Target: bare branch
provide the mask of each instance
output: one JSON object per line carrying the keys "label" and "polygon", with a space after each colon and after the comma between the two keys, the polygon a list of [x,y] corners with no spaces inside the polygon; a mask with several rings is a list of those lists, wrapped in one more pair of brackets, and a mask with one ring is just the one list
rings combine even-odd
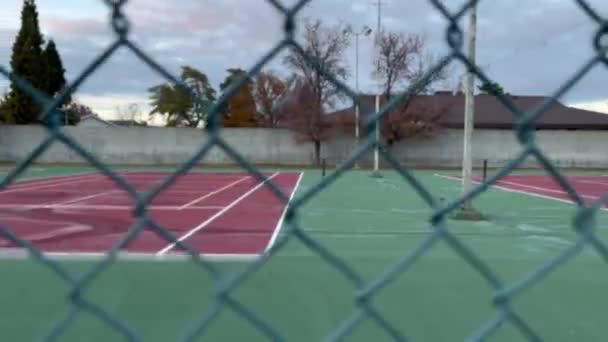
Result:
{"label": "bare branch", "polygon": [[254,82],[253,93],[260,116],[259,120],[261,125],[268,127],[277,127],[283,118],[278,102],[285,93],[287,88],[285,82],[272,72],[261,72],[255,77]]}
{"label": "bare branch", "polygon": [[328,27],[324,26],[321,20],[305,20],[302,48],[306,56],[300,54],[297,50],[291,49],[283,61],[285,65],[293,71],[297,77],[297,81],[294,94],[289,94],[296,101],[291,103],[289,112],[291,124],[304,139],[314,142],[316,162],[319,163],[320,143],[326,139],[331,128],[325,121],[323,115],[325,108],[333,106],[335,100],[343,96],[337,88],[323,74],[330,74],[339,80],[344,80],[350,75],[345,61],[344,54],[350,43],[350,37],[353,29],[348,25],[341,23]]}
{"label": "bare branch", "polygon": [[[327,80],[318,69],[322,69],[325,73],[330,74],[340,80],[345,80],[349,75],[349,71],[345,61],[344,54],[347,48],[349,47],[352,30],[349,25],[339,23],[333,26],[325,27],[320,19],[305,21],[303,40],[303,47],[306,57],[300,54],[294,49],[290,50],[287,56],[283,59],[284,64],[301,77],[311,86],[314,95],[320,105],[331,105],[333,100],[340,94],[334,85]],[[318,66],[318,68],[312,66],[309,59],[312,59]]]}
{"label": "bare branch", "polygon": [[418,95],[431,93],[435,85],[447,79],[449,71],[445,68],[434,74],[427,81],[422,82],[426,75],[435,65],[437,60],[430,53],[426,52],[426,40],[422,34],[408,34],[392,32],[383,32],[376,42],[377,53],[373,75],[377,79],[381,81],[383,88],[383,98],[388,101],[395,92],[407,88],[411,91],[409,97],[404,99],[395,110],[384,116],[381,123],[382,134],[386,142],[390,145],[401,140],[418,136],[431,134],[438,129],[437,119],[446,108],[431,108],[434,106],[428,101],[422,101],[422,105],[415,101]]}
{"label": "bare branch", "polygon": [[142,112],[138,104],[132,103],[124,107],[117,106],[116,109],[117,116],[119,120],[127,121],[132,122],[136,124],[142,122]]}
{"label": "bare branch", "polygon": [[422,54],[425,42],[422,36],[417,34],[406,35],[402,33],[388,32],[381,34],[376,42],[377,55],[375,63],[376,67],[372,75],[381,81],[384,89],[383,95],[389,98],[392,96],[394,88],[411,80],[416,73],[415,67]]}

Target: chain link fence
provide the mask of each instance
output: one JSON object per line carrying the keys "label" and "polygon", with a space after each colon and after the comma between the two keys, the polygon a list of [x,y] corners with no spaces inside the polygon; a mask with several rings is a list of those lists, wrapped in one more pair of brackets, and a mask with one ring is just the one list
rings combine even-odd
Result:
{"label": "chain link fence", "polygon": [[[326,189],[379,144],[372,133],[366,137],[350,158],[316,184],[293,199],[286,214],[283,234],[265,254],[238,273],[230,276],[225,275],[213,263],[203,259],[185,243],[179,241],[164,227],[154,222],[147,210],[148,204],[201,160],[214,147],[218,147],[234,159],[241,167],[261,181],[267,181],[263,174],[221,138],[217,117],[222,104],[235,94],[244,79],[228,88],[211,109],[210,138],[199,147],[197,152],[152,190],[141,194],[108,165],[101,162],[63,131],[58,121],[61,116],[56,108],[66,96],[73,93],[119,49],[128,49],[167,80],[187,90],[186,86],[129,39],[130,28],[129,19],[123,12],[128,0],[104,0],[111,14],[110,22],[116,37],[113,43],[104,51],[56,98],[50,98],[4,67],[0,67],[0,72],[33,98],[44,108],[40,116],[47,122],[48,137],[2,180],[1,189],[5,188],[22,175],[51,144],[58,142],[66,145],[127,192],[135,203],[134,223],[125,236],[104,257],[81,277],[72,276],[61,264],[51,259],[12,233],[10,227],[0,225],[0,236],[27,250],[33,259],[51,270],[63,280],[70,291],[68,297],[71,307],[68,313],[56,322],[44,337],[45,341],[55,340],[81,312],[86,311],[108,324],[130,341],[142,340],[130,326],[83,296],[83,292],[116,260],[119,251],[145,229],[151,230],[183,251],[216,281],[215,301],[204,317],[185,333],[183,341],[191,341],[199,338],[222,310],[228,308],[253,325],[270,340],[281,341],[285,339],[272,323],[257,314],[255,308],[245,306],[232,296],[232,291],[246,278],[258,270],[291,240],[299,240],[352,283],[355,289],[352,299],[359,308],[326,336],[329,341],[341,340],[365,320],[372,320],[396,341],[407,341],[407,332],[391,324],[373,304],[373,298],[400,275],[407,271],[423,255],[441,241],[445,242],[467,263],[482,276],[495,293],[492,302],[496,309],[495,318],[481,324],[469,339],[475,341],[484,340],[495,333],[502,324],[508,323],[518,329],[525,340],[540,341],[542,336],[511,307],[513,299],[579,253],[586,246],[592,246],[604,259],[608,260],[608,248],[594,233],[596,214],[606,198],[601,198],[587,206],[568,181],[535,144],[534,121],[599,63],[608,66],[608,23],[584,0],[573,0],[597,25],[597,34],[592,39],[596,53],[545,102],[527,112],[518,111],[507,96],[497,95],[498,100],[512,112],[518,123],[515,133],[521,145],[521,154],[485,181],[452,203],[439,201],[405,168],[385,149],[380,148],[381,157],[409,184],[434,212],[430,219],[431,235],[396,263],[388,266],[380,276],[368,283],[349,265],[310,236],[300,224],[299,215],[302,206]],[[578,239],[560,254],[512,284],[507,284],[489,266],[450,231],[447,221],[448,215],[460,209],[462,204],[480,195],[499,179],[508,175],[529,156],[535,158],[552,178],[561,185],[578,208],[572,227],[578,234]],[[419,82],[427,82],[433,74],[453,61],[461,63],[484,82],[492,82],[478,67],[470,62],[463,51],[464,33],[458,23],[478,1],[468,1],[454,14],[439,0],[428,0],[446,21],[446,42],[451,50]],[[284,49],[295,49],[304,55],[304,50],[295,39],[296,16],[311,0],[302,0],[289,9],[277,0],[266,0],[284,16],[284,37],[247,72],[252,77]],[[367,131],[372,132],[377,122],[420,84],[413,84],[408,91],[396,96],[370,119]],[[357,103],[356,93],[324,70],[318,70],[329,80]],[[264,185],[285,203],[289,197],[270,180]],[[305,56],[313,67],[320,68],[311,57]]]}

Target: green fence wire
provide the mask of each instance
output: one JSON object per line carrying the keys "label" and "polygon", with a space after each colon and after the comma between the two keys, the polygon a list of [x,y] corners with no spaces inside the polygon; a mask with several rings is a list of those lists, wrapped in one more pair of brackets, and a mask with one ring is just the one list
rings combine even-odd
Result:
{"label": "green fence wire", "polygon": [[[451,203],[440,202],[404,167],[386,149],[380,148],[380,154],[403,178],[434,211],[428,223],[432,234],[412,251],[390,266],[369,284],[350,266],[314,239],[300,226],[299,213],[301,207],[337,180],[359,160],[381,144],[370,133],[350,158],[317,184],[293,199],[286,215],[284,233],[264,255],[235,275],[226,276],[212,263],[203,259],[185,243],[180,242],[166,229],[155,222],[148,214],[147,207],[152,200],[205,157],[212,147],[219,147],[249,173],[257,178],[286,204],[288,196],[219,136],[218,114],[221,107],[245,81],[244,77],[227,89],[210,110],[209,138],[193,156],[155,188],[141,194],[110,167],[100,161],[63,131],[57,107],[65,97],[73,93],[120,48],[129,49],[142,61],[170,82],[189,91],[187,86],[151,58],[129,38],[130,24],[123,11],[128,0],[104,0],[111,12],[111,25],[117,38],[56,98],[50,98],[4,67],[0,67],[1,72],[42,106],[41,119],[45,120],[48,137],[7,175],[0,184],[0,190],[11,184],[29,168],[36,159],[54,143],[63,143],[112,180],[130,195],[135,204],[134,223],[122,240],[106,253],[104,258],[81,277],[72,276],[59,264],[13,234],[9,227],[0,226],[0,236],[27,250],[33,259],[52,270],[69,286],[70,311],[55,323],[44,337],[43,341],[51,341],[62,333],[81,311],[89,312],[118,331],[129,341],[142,341],[137,332],[95,303],[87,300],[82,294],[116,259],[119,251],[145,229],[150,229],[167,241],[174,244],[213,277],[216,286],[215,301],[201,320],[185,333],[182,341],[191,341],[200,337],[221,311],[228,308],[250,323],[271,340],[280,341],[286,340],[271,322],[256,314],[255,308],[247,307],[232,296],[233,290],[246,278],[258,270],[291,240],[298,239],[352,283],[355,290],[353,300],[359,308],[326,336],[328,341],[341,340],[365,320],[372,320],[396,341],[406,341],[408,333],[389,322],[373,304],[373,298],[441,240],[446,243],[465,261],[484,278],[495,294],[492,302],[496,309],[496,316],[478,327],[469,338],[473,341],[481,341],[494,334],[501,325],[510,322],[528,341],[541,341],[541,336],[510,306],[513,299],[590,245],[608,262],[608,247],[594,235],[595,215],[603,204],[605,196],[586,206],[568,181],[535,144],[534,121],[593,68],[601,64],[608,65],[608,22],[584,0],[573,0],[597,24],[598,30],[592,40],[596,53],[564,84],[545,102],[528,111],[518,111],[507,96],[497,95],[498,100],[517,118],[518,128],[514,131],[522,148],[518,156],[485,182]],[[501,178],[509,174],[529,157],[535,158],[576,204],[578,209],[572,224],[579,238],[561,253],[514,283],[506,284],[488,265],[449,230],[447,217],[465,202],[478,196]],[[485,83],[493,81],[470,61],[462,51],[464,34],[458,23],[478,1],[468,1],[454,14],[439,0],[428,0],[446,20],[446,42],[451,50],[417,83],[385,105],[380,112],[370,116],[367,132],[371,132],[382,117],[435,73],[453,61],[458,61]],[[265,0],[284,16],[284,37],[246,73],[252,77],[284,49],[294,49],[335,86],[358,104],[357,94],[326,71],[322,70],[295,39],[296,15],[312,0],[302,0],[289,9],[277,0]]]}

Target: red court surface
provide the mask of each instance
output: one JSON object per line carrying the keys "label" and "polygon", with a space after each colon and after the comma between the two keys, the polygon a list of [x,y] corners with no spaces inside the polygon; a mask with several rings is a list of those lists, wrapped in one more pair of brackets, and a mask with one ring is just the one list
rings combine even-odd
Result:
{"label": "red court surface", "polygon": [[[123,190],[103,174],[83,174],[85,175],[54,177],[25,181],[14,184],[0,192],[0,225],[44,252],[69,255],[104,253],[113,247],[124,237],[135,221],[133,217],[134,200]],[[244,173],[190,173],[183,176],[151,202],[148,212],[153,221],[170,231],[175,237],[203,255],[234,256],[256,256],[264,252],[275,240],[282,223],[286,206],[272,191],[255,177]],[[163,239],[149,229],[145,229],[120,252],[127,253],[162,256],[182,253],[176,246]],[[139,191],[143,191],[163,181],[170,174],[163,172],[124,172],[119,175]],[[302,177],[302,173],[273,173],[265,175],[289,196],[293,196]],[[16,247],[0,237],[0,250],[14,251]]]}
{"label": "red court surface", "polygon": [[[509,175],[500,179],[494,183],[493,187],[507,191],[520,193],[552,200],[570,203],[574,203],[565,190],[551,177],[547,175]],[[608,195],[608,176],[604,175],[578,175],[576,176],[567,176],[566,178],[576,191],[584,202],[589,203],[597,200],[604,195]],[[473,181],[478,184],[483,180],[480,176],[473,176]],[[460,180],[460,177],[448,176],[441,176],[441,177]]]}

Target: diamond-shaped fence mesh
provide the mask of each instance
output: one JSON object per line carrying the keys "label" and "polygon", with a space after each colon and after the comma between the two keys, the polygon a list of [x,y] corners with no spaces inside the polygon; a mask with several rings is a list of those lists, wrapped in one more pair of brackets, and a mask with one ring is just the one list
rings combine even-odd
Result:
{"label": "diamond-shaped fence mesh", "polygon": [[[306,231],[300,221],[300,214],[306,204],[330,187],[367,154],[380,144],[371,133],[347,160],[321,180],[292,199],[270,178],[253,165],[221,137],[218,117],[222,104],[232,97],[246,78],[228,88],[210,110],[209,139],[201,143],[196,153],[150,191],[141,193],[121,175],[96,157],[62,129],[57,108],[64,98],[74,92],[121,48],[129,50],[166,80],[189,91],[188,87],[129,39],[130,28],[129,19],[123,11],[129,0],[104,0],[111,14],[111,24],[116,38],[58,97],[50,98],[5,67],[0,67],[0,72],[44,107],[40,117],[46,121],[47,138],[11,171],[1,182],[2,190],[14,183],[53,144],[60,143],[74,151],[128,194],[134,205],[134,221],[127,234],[90,269],[77,277],[66,270],[62,264],[53,260],[11,232],[11,226],[0,225],[0,237],[27,251],[33,259],[56,274],[65,284],[70,307],[65,316],[58,318],[41,340],[50,341],[61,335],[82,312],[88,312],[130,341],[143,341],[142,337],[127,323],[82,294],[116,261],[118,253],[144,230],[149,230],[181,250],[213,279],[215,291],[213,302],[183,336],[184,341],[198,340],[223,310],[229,310],[256,329],[269,340],[281,341],[287,339],[271,320],[257,313],[255,307],[239,301],[233,293],[237,287],[283,249],[288,242],[297,240],[317,255],[334,271],[353,285],[352,300],[357,309],[326,335],[327,340],[343,340],[365,321],[372,322],[392,340],[408,341],[408,330],[391,322],[374,303],[374,298],[400,276],[405,273],[440,242],[445,243],[485,280],[495,295],[492,302],[496,310],[496,317],[480,325],[470,336],[470,340],[485,340],[506,323],[517,329],[523,340],[535,341],[542,340],[543,331],[538,331],[512,306],[512,301],[523,292],[542,281],[552,272],[575,256],[588,245],[608,261],[608,247],[595,235],[595,215],[603,204],[603,197],[586,206],[574,188],[536,144],[533,123],[557,100],[561,97],[594,67],[600,64],[608,65],[608,46],[602,41],[608,34],[608,23],[584,0],[573,0],[589,18],[597,23],[597,34],[592,38],[596,53],[543,104],[524,113],[515,107],[508,96],[497,95],[499,101],[517,118],[518,128],[515,133],[521,147],[519,155],[493,175],[453,202],[446,203],[435,198],[411,172],[394,158],[389,149],[379,146],[381,156],[414,190],[433,212],[429,219],[430,235],[369,282],[344,260]],[[260,258],[249,263],[236,274],[227,275],[212,262],[201,258],[195,250],[153,219],[147,210],[150,203],[202,160],[212,148],[219,148],[257,179],[285,204],[290,203],[285,216],[285,229],[274,245]],[[450,230],[447,217],[467,202],[481,195],[500,179],[509,174],[530,157],[534,157],[577,205],[577,213],[571,224],[579,238],[556,256],[513,283],[507,283],[478,255]],[[455,61],[463,65],[483,82],[492,82],[478,66],[470,62],[463,50],[465,33],[458,23],[476,5],[476,1],[468,1],[454,14],[439,0],[428,0],[446,22],[446,42],[450,50],[419,82],[386,104],[368,123],[371,132],[376,123],[436,72]],[[253,77],[270,61],[285,49],[294,49],[305,56],[308,62],[357,104],[357,94],[316,64],[294,37],[299,12],[311,1],[302,0],[289,9],[277,0],[267,0],[283,17],[284,37],[246,73]]]}

